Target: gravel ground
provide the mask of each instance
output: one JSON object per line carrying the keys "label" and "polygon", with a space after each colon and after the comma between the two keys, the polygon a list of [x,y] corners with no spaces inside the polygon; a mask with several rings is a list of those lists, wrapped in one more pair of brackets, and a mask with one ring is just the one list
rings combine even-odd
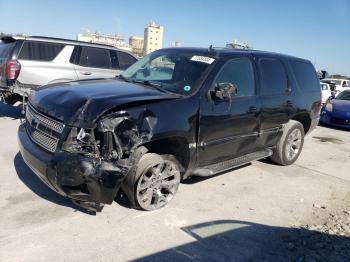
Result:
{"label": "gravel ground", "polygon": [[44,186],[26,166],[18,151],[16,133],[19,123],[20,110],[0,104],[0,211],[0,261],[113,261],[139,260],[144,261],[184,261],[188,260],[225,261],[350,261],[349,213],[350,209],[350,132],[326,127],[319,127],[306,138],[304,148],[299,159],[294,165],[286,167],[275,165],[266,160],[256,162],[209,179],[193,178],[181,184],[178,192],[171,205],[160,210],[152,212],[143,212],[131,209],[120,199],[96,215],[87,213],[73,205],[69,200],[58,195]]}

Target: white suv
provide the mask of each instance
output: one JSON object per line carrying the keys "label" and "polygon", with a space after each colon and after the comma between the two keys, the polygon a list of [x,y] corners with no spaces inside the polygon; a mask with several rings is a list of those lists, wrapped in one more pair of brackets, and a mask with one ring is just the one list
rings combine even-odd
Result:
{"label": "white suv", "polygon": [[40,86],[53,83],[101,78],[112,78],[118,75],[132,64],[137,61],[136,57],[129,53],[110,46],[63,39],[43,37],[33,37],[2,37],[0,43],[0,90],[3,94],[3,98],[9,102],[19,100],[21,96],[27,97],[31,90],[35,90]]}
{"label": "white suv", "polygon": [[336,92],[340,92],[346,89],[350,89],[350,80],[346,79],[327,78],[326,78],[321,80],[323,82],[335,85]]}

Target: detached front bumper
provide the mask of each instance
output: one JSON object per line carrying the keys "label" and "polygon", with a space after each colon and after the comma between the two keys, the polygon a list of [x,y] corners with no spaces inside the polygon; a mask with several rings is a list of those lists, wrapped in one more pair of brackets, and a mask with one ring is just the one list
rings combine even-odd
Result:
{"label": "detached front bumper", "polygon": [[31,140],[25,128],[25,123],[20,125],[18,132],[18,141],[21,154],[25,162],[30,168],[46,185],[59,194],[71,198],[77,204],[91,211],[101,211],[104,204],[111,204],[113,201],[125,177],[126,172],[120,167],[109,162],[104,162],[100,160],[78,154],[61,151],[53,154],[44,150]]}

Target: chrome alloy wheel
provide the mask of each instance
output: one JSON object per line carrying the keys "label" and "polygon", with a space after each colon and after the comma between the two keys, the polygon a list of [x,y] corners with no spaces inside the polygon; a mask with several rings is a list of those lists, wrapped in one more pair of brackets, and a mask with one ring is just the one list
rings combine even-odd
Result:
{"label": "chrome alloy wheel", "polygon": [[180,173],[178,168],[172,161],[168,160],[164,160],[159,163],[155,163],[145,169],[137,183],[136,194],[137,200],[142,209],[149,210],[154,210],[160,208],[164,206],[171,201],[177,190],[179,186],[180,182]]}
{"label": "chrome alloy wheel", "polygon": [[290,161],[294,159],[298,154],[299,153],[302,141],[302,135],[300,130],[299,129],[294,129],[288,136],[287,138],[287,142],[285,148],[285,152],[286,158]]}

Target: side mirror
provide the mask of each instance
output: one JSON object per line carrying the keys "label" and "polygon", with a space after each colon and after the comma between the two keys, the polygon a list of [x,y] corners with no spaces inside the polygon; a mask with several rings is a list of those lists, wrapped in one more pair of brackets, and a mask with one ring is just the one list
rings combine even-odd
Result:
{"label": "side mirror", "polygon": [[236,85],[226,82],[222,82],[224,83],[220,83],[216,84],[214,90],[210,91],[211,98],[214,100],[218,100],[231,99],[233,95],[234,96],[237,95],[237,89]]}
{"label": "side mirror", "polygon": [[143,68],[142,72],[144,77],[149,77],[151,73],[150,70],[150,68],[148,67],[144,67],[146,68]]}

